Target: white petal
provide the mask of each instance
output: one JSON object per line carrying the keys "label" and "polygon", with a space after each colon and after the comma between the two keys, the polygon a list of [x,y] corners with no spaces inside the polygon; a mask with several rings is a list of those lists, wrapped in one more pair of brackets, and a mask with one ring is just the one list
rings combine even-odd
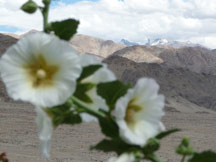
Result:
{"label": "white petal", "polygon": [[41,142],[41,147],[44,159],[45,158],[49,158],[50,148],[51,148],[50,141],[52,136],[53,130],[53,126],[51,118],[46,114],[42,108],[38,107],[36,107],[36,112],[37,114],[36,121],[38,128],[38,132],[39,138]]}
{"label": "white petal", "polygon": [[80,56],[81,58],[81,66],[83,67],[91,65],[101,64],[101,62],[97,60],[95,56],[85,55]]}
{"label": "white petal", "polygon": [[121,155],[119,155],[121,156],[117,158],[113,157],[108,160],[108,162],[134,162],[135,159],[133,154],[129,154],[125,153]]}
{"label": "white petal", "polygon": [[[108,107],[105,100],[97,94],[96,90],[96,86],[95,88],[93,88],[86,93],[91,99],[94,102],[90,103],[87,103],[87,105],[93,109],[98,110],[98,109],[102,109],[107,111],[108,109]],[[87,122],[96,121],[98,120],[94,117],[86,113],[81,113],[81,117],[84,122]]]}
{"label": "white petal", "polygon": [[[2,79],[6,85],[7,91],[10,97],[11,97],[15,100],[20,100],[30,102],[35,105],[38,105],[44,107],[51,107],[57,105],[62,104],[74,93],[76,86],[76,79],[80,76],[81,70],[80,59],[68,42],[61,40],[54,36],[42,33],[34,33],[20,39],[18,43],[9,48],[6,52],[2,57],[0,61],[0,70]],[[46,88],[38,88],[32,87],[32,83],[29,79],[28,73],[24,66],[29,64],[40,55],[42,55],[49,64],[53,65],[57,65],[59,69],[53,79],[53,86]]]}
{"label": "white petal", "polygon": [[[134,144],[142,146],[144,146],[149,138],[153,137],[159,133],[163,128],[162,127],[161,119],[164,114],[163,110],[164,106],[164,96],[158,94],[159,87],[157,83],[153,80],[151,79],[143,78],[137,81],[137,83],[133,89],[128,90],[127,94],[119,99],[116,104],[116,107],[114,111],[114,115],[116,119],[116,121],[120,129],[120,135],[127,143]],[[142,109],[132,114],[133,123],[129,123],[125,119],[128,103],[133,100],[133,104],[138,106]]]}
{"label": "white petal", "polygon": [[81,81],[83,83],[94,83],[96,84],[106,82],[112,81],[116,80],[116,78],[112,71],[109,70],[105,64],[103,64],[103,67],[98,70],[92,75],[86,78]]}

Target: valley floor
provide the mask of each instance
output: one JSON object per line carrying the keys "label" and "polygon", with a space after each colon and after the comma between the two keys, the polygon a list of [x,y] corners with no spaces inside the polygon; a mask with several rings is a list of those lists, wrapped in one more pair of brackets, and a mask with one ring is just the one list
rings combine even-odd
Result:
{"label": "valley floor", "polygon": [[[31,105],[25,104],[6,103],[1,101],[0,104],[0,152],[7,152],[10,162],[41,162],[40,155],[39,141],[37,135],[37,130],[35,122],[35,116],[34,109]],[[162,142],[162,148],[159,154],[165,162],[179,162],[180,157],[175,154],[173,148],[179,144],[182,136],[187,136],[191,138],[192,145],[195,147],[195,150],[200,151],[206,149],[212,149],[216,151],[216,112],[203,109],[204,110],[197,110],[187,112],[180,109],[168,108],[166,110],[166,114],[163,120],[167,128],[181,128],[182,131],[167,138]],[[62,126],[55,130],[52,140],[51,160],[48,162],[105,162],[112,154],[107,155],[101,152],[92,151],[88,151],[88,146],[95,144],[101,139],[103,138],[96,123],[87,123],[71,127],[69,126]]]}

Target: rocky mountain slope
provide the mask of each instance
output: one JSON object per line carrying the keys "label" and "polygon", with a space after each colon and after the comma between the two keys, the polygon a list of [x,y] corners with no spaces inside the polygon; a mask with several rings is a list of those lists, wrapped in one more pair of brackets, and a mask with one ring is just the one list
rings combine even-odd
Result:
{"label": "rocky mountain slope", "polygon": [[73,47],[81,54],[85,54],[85,53],[97,55],[104,58],[108,56],[114,52],[123,48],[126,47],[125,45],[121,44],[114,43],[113,41],[109,40],[105,40],[89,36],[85,35],[78,34],[74,36],[70,42],[71,42],[72,46]]}
{"label": "rocky mountain slope", "polygon": [[140,78],[144,76],[154,78],[159,84],[161,88],[161,93],[167,97],[167,102],[173,102],[173,101],[184,104],[190,104],[192,103],[197,105],[203,107],[216,110],[216,92],[215,94],[216,88],[216,76],[212,75],[195,73],[185,69],[181,68],[168,67],[165,63],[158,64],[156,63],[137,63],[126,58],[118,56],[111,56],[103,61],[108,64],[110,69],[115,72],[115,73],[119,79],[130,83],[135,84],[138,78]]}
{"label": "rocky mountain slope", "polygon": [[114,56],[119,56],[124,57],[136,62],[157,63],[165,63],[167,66],[187,69],[193,72],[209,74],[214,75],[216,75],[216,55],[214,55],[212,51],[206,48],[200,47],[186,47],[178,48],[178,49],[170,47],[168,48],[164,48],[156,46],[141,46],[137,45],[139,46],[133,46],[127,47],[113,53]]}

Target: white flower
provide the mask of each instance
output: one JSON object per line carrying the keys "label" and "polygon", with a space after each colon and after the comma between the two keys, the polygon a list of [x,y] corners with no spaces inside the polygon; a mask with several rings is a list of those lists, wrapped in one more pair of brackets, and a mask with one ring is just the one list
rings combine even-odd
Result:
{"label": "white flower", "polygon": [[[112,81],[116,80],[116,78],[114,74],[108,69],[106,64],[102,64],[92,56],[84,55],[81,58],[81,63],[83,67],[91,65],[97,65],[99,64],[103,66],[92,75],[88,77],[81,80],[81,83],[92,83],[96,84],[104,82]],[[96,86],[85,93],[91,98],[92,102],[93,103],[86,103],[88,106],[96,110],[100,109],[99,108],[104,110],[108,110],[108,107],[105,100],[100,96],[97,93],[97,91]],[[81,113],[82,120],[86,122],[95,121],[96,121],[96,118],[86,113]]]}
{"label": "white flower", "polygon": [[125,153],[121,155],[119,156],[121,157],[115,158],[117,157],[113,157],[108,160],[108,162],[134,162],[135,160],[135,158],[133,154],[129,154]]}
{"label": "white flower", "polygon": [[37,114],[36,121],[38,128],[38,132],[39,138],[41,142],[41,147],[44,159],[45,158],[49,158],[50,148],[51,148],[50,141],[52,136],[53,130],[53,126],[51,118],[46,114],[42,108],[38,107],[36,107],[36,112]]}
{"label": "white flower", "polygon": [[122,139],[126,142],[130,144],[134,144],[144,146],[149,138],[153,137],[159,133],[163,129],[160,121],[164,113],[163,111],[164,103],[164,96],[158,94],[159,86],[153,79],[141,78],[143,79],[139,79],[137,83],[133,89],[129,89],[126,95],[122,97],[117,101],[116,106],[114,113],[115,118],[120,130],[120,135]]}
{"label": "white flower", "polygon": [[35,105],[46,107],[51,107],[56,105],[63,104],[68,98],[75,91],[76,83],[76,79],[80,76],[81,70],[80,59],[73,49],[67,41],[63,41],[54,36],[43,33],[34,33],[20,39],[18,43],[9,48],[6,52],[2,57],[0,61],[0,70],[2,79],[6,85],[7,91],[10,97],[11,97],[15,100],[20,100],[30,102]]}

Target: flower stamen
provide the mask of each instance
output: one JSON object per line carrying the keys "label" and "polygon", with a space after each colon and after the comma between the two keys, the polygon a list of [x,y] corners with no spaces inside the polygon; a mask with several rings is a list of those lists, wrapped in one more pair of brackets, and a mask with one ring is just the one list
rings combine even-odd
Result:
{"label": "flower stamen", "polygon": [[40,87],[44,88],[45,87],[49,87],[53,85],[53,81],[54,77],[56,74],[59,68],[59,66],[55,65],[50,65],[41,53],[36,60],[35,58],[29,65],[24,66],[28,73],[28,77],[30,78],[30,82],[33,87],[36,88]]}
{"label": "flower stamen", "polygon": [[133,125],[135,122],[135,114],[141,110],[142,108],[138,105],[137,105],[134,103],[136,99],[132,99],[128,104],[126,111],[125,120],[128,124],[129,125]]}
{"label": "flower stamen", "polygon": [[42,79],[46,78],[46,71],[42,70],[44,69],[39,69],[37,72],[37,77],[38,79]]}

